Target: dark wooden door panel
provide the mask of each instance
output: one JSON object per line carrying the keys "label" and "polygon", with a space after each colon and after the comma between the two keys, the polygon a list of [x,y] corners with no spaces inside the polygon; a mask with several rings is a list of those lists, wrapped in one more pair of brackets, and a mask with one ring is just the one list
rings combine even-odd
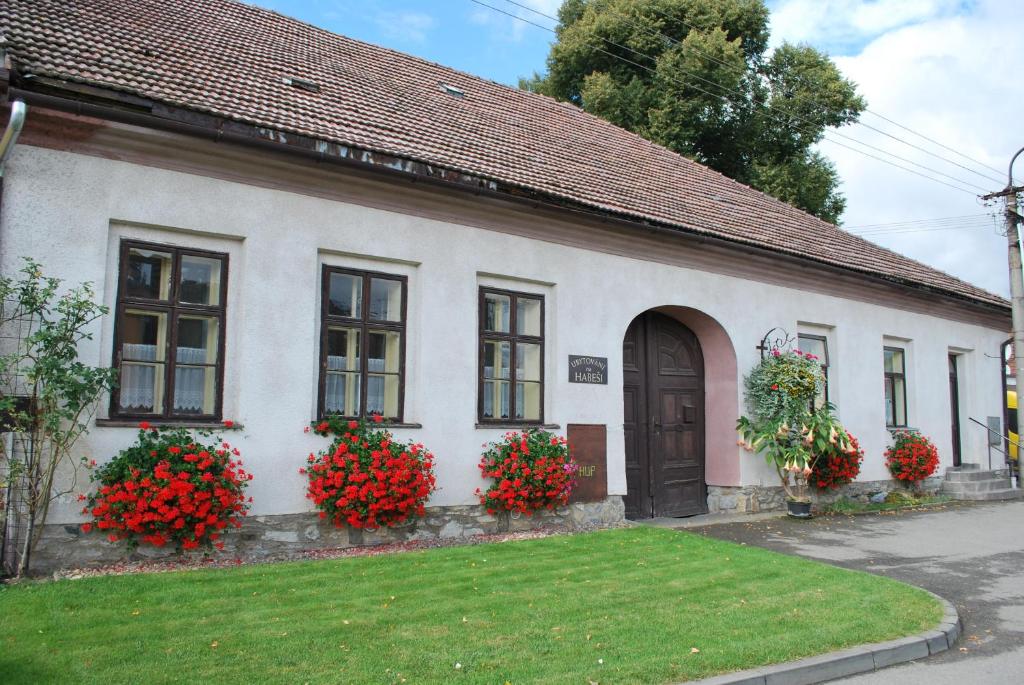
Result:
{"label": "dark wooden door panel", "polygon": [[647,405],[645,377],[644,340],[645,331],[641,322],[634,321],[628,330],[623,343],[624,363],[624,424],[627,494],[624,500],[626,516],[630,518],[648,518],[652,515],[649,490],[649,469],[647,435]]}
{"label": "dark wooden door panel", "polygon": [[706,512],[706,487],[704,479],[704,373],[702,352],[695,335],[675,320],[658,313],[648,312],[633,321],[624,340],[624,386],[627,488],[626,509],[631,518],[691,515]]}

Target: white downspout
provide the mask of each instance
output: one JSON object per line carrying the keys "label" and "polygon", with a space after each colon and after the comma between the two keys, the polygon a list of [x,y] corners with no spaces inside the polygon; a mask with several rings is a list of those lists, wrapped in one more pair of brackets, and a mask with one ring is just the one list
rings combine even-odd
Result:
{"label": "white downspout", "polygon": [[20,100],[16,100],[11,103],[10,119],[0,141],[0,179],[3,178],[5,165],[13,150],[23,127],[28,108],[24,102]]}

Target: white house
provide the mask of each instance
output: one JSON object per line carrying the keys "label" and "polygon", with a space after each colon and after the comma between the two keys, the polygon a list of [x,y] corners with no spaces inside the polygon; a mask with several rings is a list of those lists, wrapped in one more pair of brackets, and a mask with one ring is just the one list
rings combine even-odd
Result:
{"label": "white house", "polygon": [[[494,528],[476,505],[481,445],[514,428],[545,425],[584,446],[596,480],[566,518],[609,521],[635,518],[757,508],[777,500],[775,472],[737,446],[734,425],[743,408],[742,378],[759,359],[759,344],[775,328],[827,359],[828,395],[868,454],[860,477],[871,488],[889,479],[882,457],[894,425],[918,428],[939,446],[943,466],[986,459],[986,435],[967,419],[1001,416],[999,349],[1010,323],[1006,300],[871,243],[565,104],[324,31],[269,11],[228,0],[127,0],[114,5],[100,0],[8,0],[0,9],[6,102],[27,103],[26,123],[4,169],[0,235],[0,270],[10,274],[27,255],[70,283],[91,280],[110,311],[80,352],[87,363],[120,367],[120,384],[79,448],[101,462],[134,440],[138,421],[193,426],[233,419],[245,428],[233,437],[253,475],[249,546],[264,549],[348,543],[315,522],[298,468],[323,442],[302,429],[324,413],[384,413],[400,438],[420,441],[436,454],[438,483],[428,524],[453,535]],[[54,510],[36,563],[53,565],[110,557],[117,550],[76,530],[79,504],[70,500]]]}

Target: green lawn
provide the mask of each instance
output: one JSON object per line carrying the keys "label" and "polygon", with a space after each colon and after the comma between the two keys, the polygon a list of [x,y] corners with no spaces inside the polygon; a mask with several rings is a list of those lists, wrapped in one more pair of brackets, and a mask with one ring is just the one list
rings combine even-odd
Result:
{"label": "green lawn", "polygon": [[890,580],[684,533],[643,527],[505,543],[336,560],[244,566],[236,569],[99,577],[70,581],[29,583],[0,589],[0,680],[6,683],[513,683],[652,683],[676,681],[802,657],[861,643],[889,639],[935,627],[942,608],[928,594]]}

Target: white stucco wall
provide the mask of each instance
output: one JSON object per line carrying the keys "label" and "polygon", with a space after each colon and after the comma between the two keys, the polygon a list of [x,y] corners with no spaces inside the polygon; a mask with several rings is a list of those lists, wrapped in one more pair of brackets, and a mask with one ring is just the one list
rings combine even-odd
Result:
{"label": "white stucco wall", "polygon": [[[741,375],[758,361],[757,343],[767,330],[780,325],[792,333],[808,324],[828,331],[832,368],[832,394],[843,420],[867,452],[862,479],[887,478],[882,456],[889,437],[884,425],[882,351],[884,337],[907,339],[909,423],[931,437],[939,447],[944,465],[952,463],[947,355],[951,348],[962,354],[961,403],[965,461],[985,461],[985,438],[966,417],[1000,416],[1000,364],[996,357],[1005,331],[833,296],[517,236],[466,225],[96,157],[19,145],[8,167],[3,198],[0,268],[8,274],[23,254],[40,260],[49,273],[71,282],[94,281],[104,304],[115,305],[117,242],[123,237],[226,252],[230,255],[224,415],[245,425],[243,434],[230,436],[255,477],[250,489],[256,515],[307,511],[299,465],[323,441],[302,431],[315,414],[318,355],[320,264],[336,264],[406,275],[409,285],[405,420],[423,427],[395,431],[400,438],[422,442],[437,455],[438,488],[434,505],[474,503],[480,446],[505,431],[475,428],[477,380],[477,297],[481,283],[546,295],[545,420],[563,427],[569,423],[600,423],[608,425],[609,493],[624,494],[621,342],[629,321],[648,308],[675,304],[700,310],[721,323],[733,342]],[[568,354],[608,356],[611,376],[606,386],[567,383]],[[104,461],[135,437],[132,428],[95,427],[79,446],[83,454]],[[82,359],[93,364],[110,364],[114,321],[110,315],[82,347]],[[776,484],[775,475],[758,458],[739,452],[741,484]],[[77,507],[70,503],[56,511],[50,521],[74,520]]]}

